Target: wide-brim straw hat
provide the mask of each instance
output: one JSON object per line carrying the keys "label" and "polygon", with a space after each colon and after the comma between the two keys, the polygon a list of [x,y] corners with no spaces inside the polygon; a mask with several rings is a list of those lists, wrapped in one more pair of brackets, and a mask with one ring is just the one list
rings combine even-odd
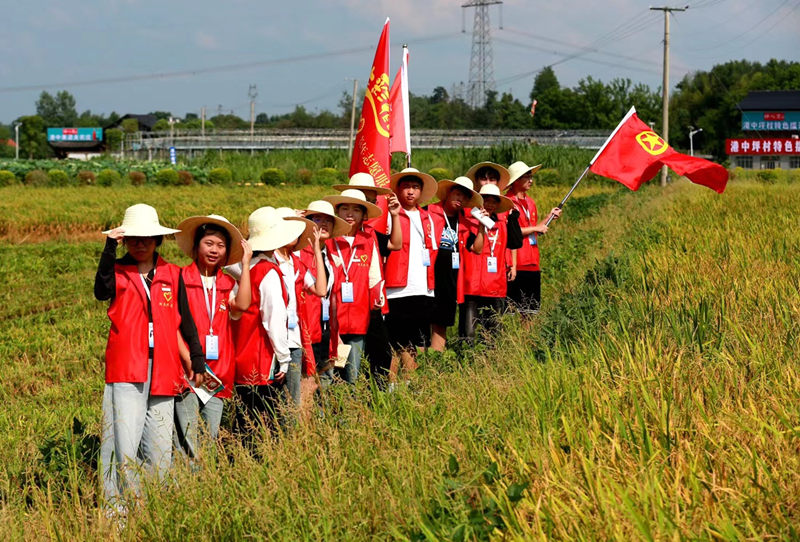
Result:
{"label": "wide-brim straw hat", "polygon": [[330,237],[333,238],[344,236],[350,232],[351,226],[347,221],[336,216],[334,206],[327,201],[322,200],[318,200],[310,203],[307,208],[303,210],[305,217],[316,214],[328,216],[333,220],[334,224],[332,232],[330,232]]}
{"label": "wide-brim straw hat", "polygon": [[301,222],[284,220],[282,215],[275,209],[271,207],[262,207],[253,212],[248,219],[249,242],[253,251],[272,251],[283,247],[300,237],[306,229],[306,225]]}
{"label": "wide-brim straw hat", "polygon": [[522,161],[518,161],[509,166],[510,179],[508,183],[505,188],[508,188],[517,180],[523,175],[529,172],[534,175],[542,166],[542,163],[535,166],[529,166]]}
{"label": "wide-brim straw hat", "polygon": [[350,177],[349,184],[341,184],[333,185],[332,188],[340,192],[350,189],[369,190],[374,191],[378,195],[387,195],[393,192],[388,188],[376,186],[374,179],[370,174],[361,172],[362,173],[357,173]]}
{"label": "wide-brim straw hat", "polygon": [[368,212],[366,218],[372,219],[380,217],[384,212],[376,205],[367,202],[365,195],[360,190],[354,189],[346,189],[338,196],[326,196],[322,199],[335,207],[342,204],[355,204],[364,206]]}
{"label": "wide-brim straw hat", "polygon": [[299,236],[298,242],[292,250],[295,251],[300,251],[311,245],[315,228],[316,226],[313,222],[297,215],[293,209],[286,207],[276,208],[276,211],[284,220],[298,222],[304,224],[304,231]]}
{"label": "wide-brim straw hat", "polygon": [[227,248],[227,264],[240,262],[243,255],[241,244],[243,236],[239,230],[224,217],[217,215],[209,215],[207,216],[196,216],[185,219],[178,226],[179,232],[175,236],[178,247],[189,257],[194,258],[194,240],[197,229],[206,224],[212,224],[221,228],[228,232],[231,240],[230,244]]}
{"label": "wide-brim straw hat", "polygon": [[[126,209],[122,224],[118,227],[124,229],[123,233],[125,237],[150,237],[161,236],[177,233],[181,230],[168,228],[161,226],[159,220],[157,212],[152,206],[145,204],[136,204]],[[108,235],[114,229],[101,232]]]}
{"label": "wide-brim straw hat", "polygon": [[481,162],[471,167],[465,174],[465,176],[474,182],[477,182],[476,178],[476,174],[478,170],[484,167],[489,167],[497,171],[500,177],[498,184],[498,186],[502,192],[510,182],[510,172],[504,167],[498,164],[490,162]]}
{"label": "wide-brim straw hat", "polygon": [[423,184],[421,194],[418,202],[420,205],[431,200],[436,195],[438,186],[437,182],[431,175],[421,172],[414,168],[406,168],[390,177],[390,187],[392,191],[396,193],[398,184],[401,180],[407,177],[413,177],[419,180]]}
{"label": "wide-brim straw hat", "polygon": [[479,207],[483,206],[483,199],[479,193],[474,190],[473,181],[466,177],[457,177],[455,180],[443,180],[439,181],[436,196],[439,200],[443,202],[453,187],[459,186],[460,187],[468,190],[471,194],[471,199],[463,206],[468,208]]}
{"label": "wide-brim straw hat", "polygon": [[485,202],[485,196],[493,196],[499,198],[500,202],[495,212],[498,214],[506,212],[510,210],[514,207],[513,201],[509,198],[502,195],[498,186],[491,184],[487,184],[481,187],[480,193],[484,198]]}

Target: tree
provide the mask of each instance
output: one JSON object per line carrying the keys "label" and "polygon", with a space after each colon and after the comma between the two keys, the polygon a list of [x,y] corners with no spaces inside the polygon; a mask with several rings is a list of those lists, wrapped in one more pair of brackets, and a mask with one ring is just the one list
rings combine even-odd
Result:
{"label": "tree", "polygon": [[120,151],[122,141],[123,137],[123,131],[117,128],[113,128],[105,131],[104,135],[106,151],[108,153],[116,153]]}
{"label": "tree", "polygon": [[170,129],[170,125],[168,120],[164,118],[160,119],[155,123],[153,127],[153,131],[158,132],[169,131]]}
{"label": "tree", "polygon": [[121,125],[122,131],[127,134],[131,134],[135,133],[139,131],[139,124],[137,120],[132,118],[130,118],[122,121]]}
{"label": "tree", "polygon": [[535,79],[533,88],[530,95],[531,101],[540,97],[546,93],[555,90],[560,90],[561,87],[553,69],[551,66],[547,66],[538,73]]}
{"label": "tree", "polygon": [[28,156],[29,159],[40,158],[47,158],[51,153],[50,147],[47,145],[46,134],[46,126],[44,121],[41,116],[37,115],[20,117],[17,121],[23,123],[20,127],[20,153]]}
{"label": "tree", "polygon": [[168,120],[173,116],[171,112],[159,111],[153,111],[155,112],[151,112],[148,114],[155,116],[157,120]]}
{"label": "tree", "polygon": [[64,90],[59,92],[54,96],[46,91],[43,91],[36,103],[37,116],[43,119],[46,127],[73,127],[76,125],[78,118],[75,99],[68,91]]}
{"label": "tree", "polygon": [[260,125],[265,125],[269,123],[269,118],[267,114],[265,113],[259,113],[255,118],[255,124]]}
{"label": "tree", "polygon": [[184,120],[187,122],[192,120],[199,119],[199,116],[195,113],[186,113]]}

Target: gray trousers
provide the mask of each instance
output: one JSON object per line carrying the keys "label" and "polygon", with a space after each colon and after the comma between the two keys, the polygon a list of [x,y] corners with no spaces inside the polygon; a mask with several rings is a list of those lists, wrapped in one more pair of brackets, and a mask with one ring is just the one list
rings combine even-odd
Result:
{"label": "gray trousers", "polygon": [[[197,458],[199,454],[201,435],[206,434],[213,440],[217,438],[222,418],[224,406],[223,399],[212,397],[204,406],[194,392],[190,391],[175,398],[175,421],[174,444],[176,449],[192,458]],[[201,418],[205,425],[201,427]]]}

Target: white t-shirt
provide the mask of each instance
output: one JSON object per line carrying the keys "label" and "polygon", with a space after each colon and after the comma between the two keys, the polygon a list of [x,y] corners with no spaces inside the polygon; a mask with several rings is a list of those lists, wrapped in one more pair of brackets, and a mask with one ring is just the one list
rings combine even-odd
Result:
{"label": "white t-shirt", "polygon": [[293,260],[290,255],[289,259],[283,260],[281,256],[276,250],[274,254],[282,273],[285,287],[288,295],[287,311],[288,319],[294,319],[295,327],[288,329],[289,348],[302,348],[300,327],[296,295],[295,286],[295,281],[298,273],[295,269]]}
{"label": "white t-shirt", "polygon": [[[410,221],[409,258],[408,267],[407,282],[405,287],[387,288],[387,299],[394,299],[413,296],[426,296],[433,297],[435,292],[427,287],[427,267],[423,265],[422,252],[424,248],[422,237],[425,231],[422,226],[419,210],[406,211]],[[428,245],[430,251],[430,243]]]}

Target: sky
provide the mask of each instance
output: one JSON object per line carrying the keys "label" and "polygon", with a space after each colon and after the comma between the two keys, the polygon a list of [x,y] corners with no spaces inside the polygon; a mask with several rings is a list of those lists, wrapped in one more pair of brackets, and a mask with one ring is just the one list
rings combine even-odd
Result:
{"label": "sky", "polygon": [[[256,113],[282,114],[302,103],[308,110],[335,109],[343,91],[368,78],[376,44],[385,18],[391,18],[391,77],[396,73],[403,43],[410,47],[409,82],[411,93],[428,94],[438,85],[450,90],[468,84],[474,9],[462,10],[463,0],[225,0],[83,0],[74,3],[61,0],[0,0],[3,23],[0,27],[0,123],[35,112],[35,102],[42,90],[68,89],[76,98],[78,111],[140,113],[161,110],[181,116],[205,106],[210,117],[221,111],[249,117],[249,85],[257,85]],[[650,2],[635,0],[560,0],[556,1],[508,0],[490,7],[494,73],[498,92],[509,91],[527,103],[535,71],[552,64],[561,84],[572,87],[588,76],[605,81],[621,76],[657,88],[661,83],[664,13],[649,11]],[[671,87],[687,73],[738,58],[764,62],[772,58],[800,61],[800,0],[683,0],[690,8],[671,17]]]}

